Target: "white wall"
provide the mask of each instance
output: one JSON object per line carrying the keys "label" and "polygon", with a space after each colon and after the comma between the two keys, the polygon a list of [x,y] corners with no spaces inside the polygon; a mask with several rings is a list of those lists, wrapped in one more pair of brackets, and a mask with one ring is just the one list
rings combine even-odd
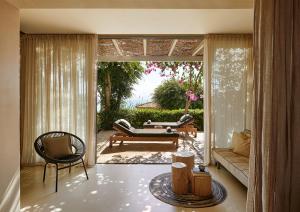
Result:
{"label": "white wall", "polygon": [[20,8],[37,8],[43,9],[50,8],[48,9],[66,8],[99,8],[132,9],[234,9],[253,8],[253,0],[147,0],[149,1],[141,0],[6,0]]}
{"label": "white wall", "polygon": [[3,0],[0,0],[0,138],[1,136],[0,143],[0,212],[18,211],[19,203],[19,185],[20,137],[19,114],[20,108],[19,75],[19,41],[20,25],[19,10]]}

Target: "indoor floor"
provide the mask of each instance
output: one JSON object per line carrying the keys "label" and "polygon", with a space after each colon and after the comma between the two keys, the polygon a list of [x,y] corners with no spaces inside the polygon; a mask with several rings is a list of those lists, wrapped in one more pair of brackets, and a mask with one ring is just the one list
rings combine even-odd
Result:
{"label": "indoor floor", "polygon": [[224,185],[227,191],[227,197],[224,202],[213,207],[203,208],[199,209],[175,207],[164,203],[152,196],[148,186],[151,179],[159,174],[171,171],[170,165],[127,165],[99,164],[94,167],[87,170],[90,178],[87,182],[82,167],[74,167],[70,175],[67,169],[60,171],[58,192],[55,194],[55,169],[48,168],[45,184],[42,182],[43,166],[29,167],[22,169],[21,174],[21,211],[47,211],[56,212],[60,211],[73,212],[91,212],[95,211],[100,212],[117,212],[121,211],[136,212],[189,212],[194,211],[229,212],[241,212],[245,211],[246,199],[246,188],[229,173],[223,167],[219,170],[214,167],[208,167],[214,179],[218,181]]}

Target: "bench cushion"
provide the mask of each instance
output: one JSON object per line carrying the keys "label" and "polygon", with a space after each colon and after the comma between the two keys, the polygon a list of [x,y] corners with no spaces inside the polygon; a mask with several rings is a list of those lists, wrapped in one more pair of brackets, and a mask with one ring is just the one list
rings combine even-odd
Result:
{"label": "bench cushion", "polygon": [[248,185],[249,165],[249,158],[235,153],[231,149],[225,148],[215,148],[213,151],[213,155],[214,159],[224,166],[230,173],[234,176],[243,184],[247,187]]}

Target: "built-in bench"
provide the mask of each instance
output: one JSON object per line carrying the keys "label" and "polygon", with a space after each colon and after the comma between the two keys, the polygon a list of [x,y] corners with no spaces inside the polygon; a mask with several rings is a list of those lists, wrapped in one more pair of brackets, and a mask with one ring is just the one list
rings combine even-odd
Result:
{"label": "built-in bench", "polygon": [[215,161],[218,168],[220,168],[220,164],[224,167],[245,186],[248,187],[249,166],[249,158],[233,152],[233,150],[229,148],[216,148],[214,149],[213,150],[213,156]]}

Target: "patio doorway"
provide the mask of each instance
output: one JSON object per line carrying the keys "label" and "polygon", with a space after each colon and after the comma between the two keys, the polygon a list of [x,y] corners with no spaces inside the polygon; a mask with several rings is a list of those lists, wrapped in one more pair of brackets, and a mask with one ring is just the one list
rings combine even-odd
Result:
{"label": "patio doorway", "polygon": [[[196,156],[196,163],[203,162],[203,147],[204,143],[203,124],[203,61],[203,36],[135,36],[100,36],[98,47],[98,72],[97,121],[97,144],[96,159],[97,163],[146,164],[156,164],[171,163],[171,157],[173,152],[184,150],[193,151]],[[171,142],[163,142],[155,141],[151,142],[135,141],[122,143],[118,142],[109,148],[109,137],[115,133],[112,127],[114,121],[121,118],[128,120],[134,128],[143,128],[143,123],[149,120],[163,122],[177,122],[187,110],[194,118],[193,124],[197,131],[197,137],[181,133],[179,140],[179,149]]]}

